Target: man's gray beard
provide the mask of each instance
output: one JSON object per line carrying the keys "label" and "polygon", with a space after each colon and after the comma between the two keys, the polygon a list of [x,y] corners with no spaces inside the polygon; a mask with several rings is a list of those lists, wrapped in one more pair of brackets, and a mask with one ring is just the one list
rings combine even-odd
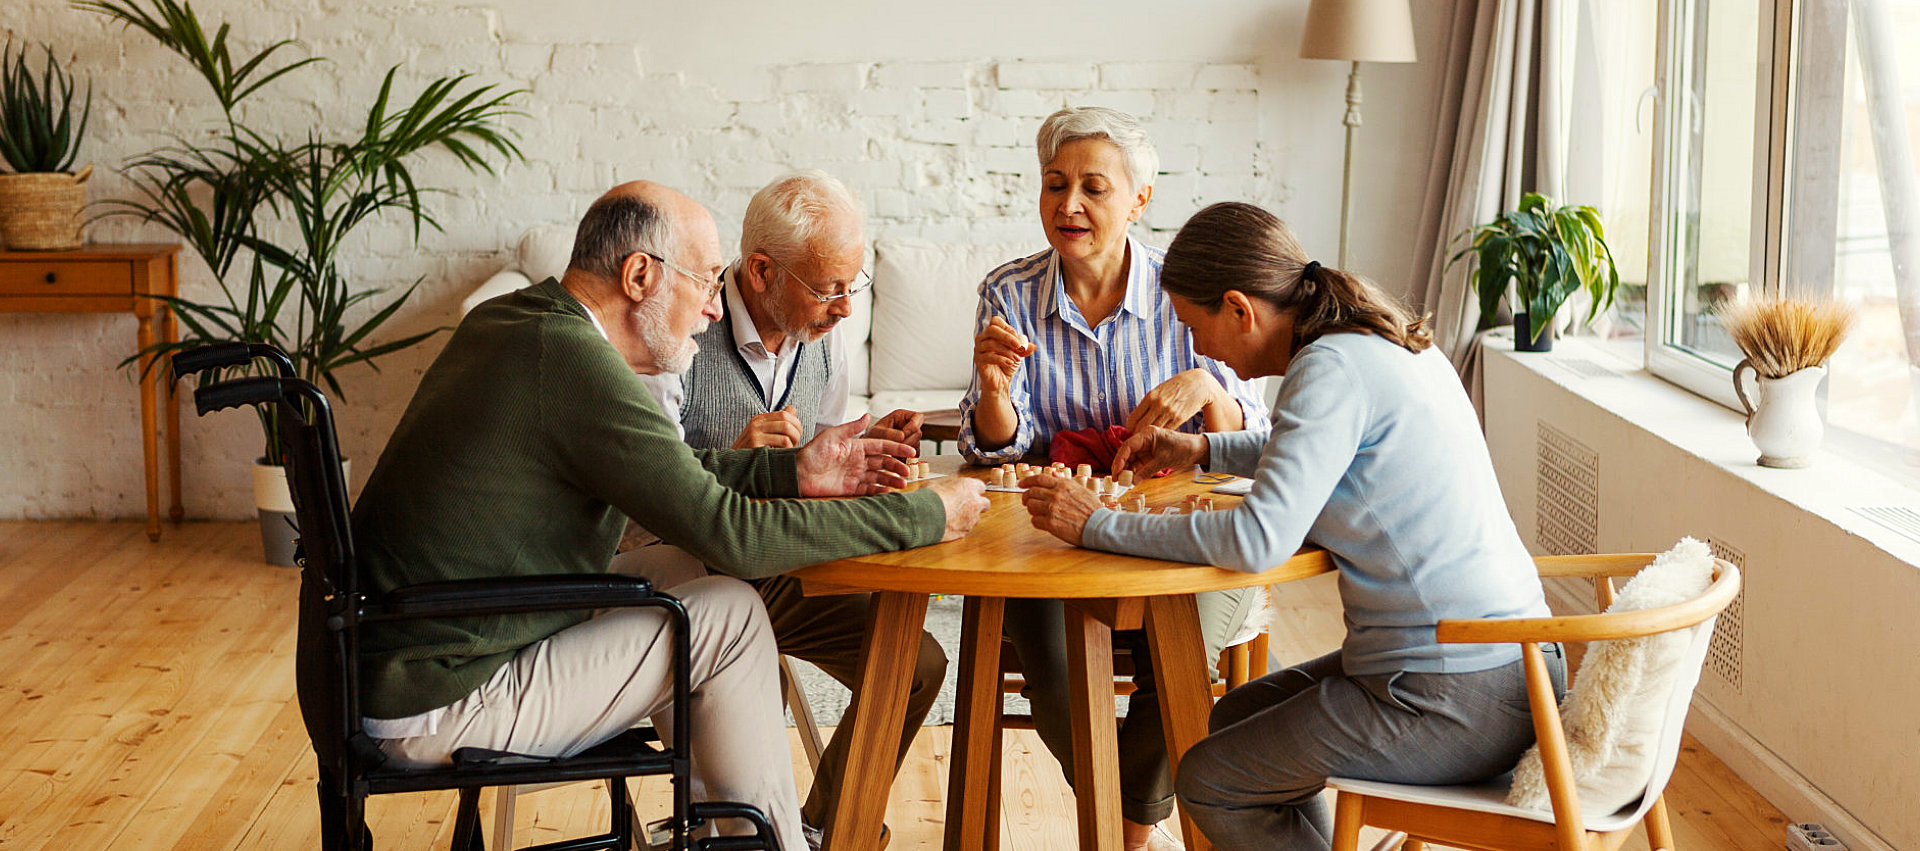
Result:
{"label": "man's gray beard", "polygon": [[659,371],[663,373],[683,374],[689,369],[698,350],[698,344],[691,338],[677,338],[671,331],[665,314],[667,309],[663,300],[649,299],[641,303],[634,312],[637,323],[637,332],[641,341],[651,354]]}

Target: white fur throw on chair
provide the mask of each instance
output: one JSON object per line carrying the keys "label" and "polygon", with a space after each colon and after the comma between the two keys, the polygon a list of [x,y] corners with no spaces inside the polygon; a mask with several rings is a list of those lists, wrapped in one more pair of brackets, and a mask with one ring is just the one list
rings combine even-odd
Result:
{"label": "white fur throw on chair", "polygon": [[[1582,812],[1592,816],[1612,814],[1639,801],[1648,790],[1668,724],[1679,724],[1685,715],[1670,719],[1676,687],[1690,694],[1700,672],[1684,670],[1689,649],[1702,630],[1711,631],[1715,622],[1710,619],[1694,627],[1661,634],[1591,643],[1560,712]],[[1608,613],[1646,610],[1684,602],[1703,593],[1712,581],[1714,559],[1708,545],[1688,537],[1639,572],[1618,593]],[[1525,754],[1516,768],[1507,804],[1536,810],[1552,809],[1537,745]]]}

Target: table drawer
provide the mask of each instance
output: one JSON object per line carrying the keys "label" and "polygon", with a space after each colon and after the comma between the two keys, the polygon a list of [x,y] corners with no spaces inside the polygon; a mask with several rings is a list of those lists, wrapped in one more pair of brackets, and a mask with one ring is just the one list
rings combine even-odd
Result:
{"label": "table drawer", "polygon": [[71,260],[59,261],[28,261],[0,262],[0,295],[30,296],[103,295],[130,295],[133,291],[133,263],[123,261],[77,262]]}

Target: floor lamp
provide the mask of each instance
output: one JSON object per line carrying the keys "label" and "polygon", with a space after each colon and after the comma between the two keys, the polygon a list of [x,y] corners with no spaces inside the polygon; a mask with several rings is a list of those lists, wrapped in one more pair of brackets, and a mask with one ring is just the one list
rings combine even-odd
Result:
{"label": "floor lamp", "polygon": [[1346,128],[1339,241],[1339,268],[1346,269],[1349,264],[1348,239],[1354,138],[1361,123],[1360,110],[1361,101],[1360,62],[1414,62],[1416,57],[1408,0],[1312,0],[1307,15],[1300,53],[1301,58],[1348,61],[1352,63],[1346,94],[1346,110],[1343,122]]}

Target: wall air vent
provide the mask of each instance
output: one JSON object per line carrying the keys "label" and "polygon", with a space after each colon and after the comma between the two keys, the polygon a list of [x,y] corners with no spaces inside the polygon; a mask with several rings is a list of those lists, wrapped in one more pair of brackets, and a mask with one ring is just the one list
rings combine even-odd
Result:
{"label": "wall air vent", "polygon": [[1708,652],[1705,667],[1715,674],[1737,694],[1743,691],[1742,669],[1744,606],[1747,585],[1751,580],[1743,552],[1721,540],[1709,538],[1708,543],[1715,556],[1735,565],[1742,572],[1742,583],[1739,593],[1717,619]]}
{"label": "wall air vent", "polygon": [[1875,521],[1913,540],[1920,542],[1920,512],[1904,506],[1858,506],[1850,510]]}
{"label": "wall air vent", "polygon": [[1537,452],[1536,546],[1549,555],[1598,553],[1598,453],[1565,433],[1543,422],[1538,425]]}

